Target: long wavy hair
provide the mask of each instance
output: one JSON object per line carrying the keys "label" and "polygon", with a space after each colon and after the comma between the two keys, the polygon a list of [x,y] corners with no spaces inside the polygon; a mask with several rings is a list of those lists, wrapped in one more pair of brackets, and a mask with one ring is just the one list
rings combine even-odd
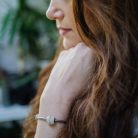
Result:
{"label": "long wavy hair", "polygon": [[[78,96],[73,103],[70,111],[68,116],[67,123],[64,127],[59,134],[58,138],[131,138],[133,129],[132,124],[133,117],[138,114],[138,43],[137,39],[138,33],[138,7],[137,9],[138,1],[136,0],[73,0],[73,4],[74,16],[76,24],[77,29],[84,43],[91,48],[96,51],[96,59],[91,76],[87,89]],[[29,116],[24,126],[25,129],[24,138],[33,138],[35,133],[36,126],[36,122],[32,119],[34,115],[38,112],[39,102],[40,96],[42,92],[47,80],[51,70],[55,63],[58,56],[56,56],[55,60],[45,69],[42,72],[40,76],[40,83],[37,94],[32,103],[32,111]]]}

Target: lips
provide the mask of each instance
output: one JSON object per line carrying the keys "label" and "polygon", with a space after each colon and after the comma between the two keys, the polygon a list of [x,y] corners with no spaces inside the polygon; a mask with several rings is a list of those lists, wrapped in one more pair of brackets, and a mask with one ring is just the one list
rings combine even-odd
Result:
{"label": "lips", "polygon": [[59,28],[59,34],[62,36],[64,36],[69,33],[72,29],[59,27],[58,30]]}

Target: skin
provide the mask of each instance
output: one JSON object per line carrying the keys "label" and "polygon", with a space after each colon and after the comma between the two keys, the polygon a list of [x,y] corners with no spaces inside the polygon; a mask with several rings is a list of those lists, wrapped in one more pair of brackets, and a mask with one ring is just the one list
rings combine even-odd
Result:
{"label": "skin", "polygon": [[81,39],[77,32],[74,19],[73,13],[72,4],[71,0],[51,0],[49,7],[46,13],[47,18],[51,19],[49,20],[54,20],[56,21],[56,25],[60,33],[60,27],[68,29],[70,29],[70,31],[66,34],[64,35],[60,34],[60,35],[63,39],[63,45],[65,49],[68,49],[75,46],[80,42],[81,42]]}
{"label": "skin", "polygon": [[[67,34],[62,36],[63,38],[63,43],[65,50],[62,51],[59,56],[56,63],[51,72],[50,76],[41,96],[40,100],[39,115],[42,117],[49,115],[55,116],[57,119],[64,120],[66,121],[71,105],[74,99],[79,95],[81,91],[86,85],[88,83],[89,73],[92,67],[92,62],[94,58],[94,54],[92,50],[83,43],[77,33],[74,25],[73,14],[71,4],[71,0],[51,0],[51,2],[48,10],[47,13],[48,18],[49,18],[56,21],[57,25],[71,28],[71,30]],[[57,123],[57,124],[53,126],[49,126],[46,122],[39,120],[38,119],[36,131],[35,138],[55,138],[58,134],[59,132],[65,124]]]}
{"label": "skin", "polygon": [[[83,43],[79,43],[75,47],[68,49],[70,50],[65,50],[61,52],[55,65],[51,72],[50,76],[41,96],[40,100],[39,115],[42,117],[46,117],[47,115],[51,115],[56,117],[58,119],[62,120],[66,120],[72,103],[76,97],[80,94],[81,90],[85,87],[88,82],[89,75],[89,71],[90,71],[92,67],[93,55],[92,50],[89,48]],[[64,125],[64,124],[57,123],[55,126],[49,126],[46,122],[39,120],[38,120],[35,138],[55,138]]]}

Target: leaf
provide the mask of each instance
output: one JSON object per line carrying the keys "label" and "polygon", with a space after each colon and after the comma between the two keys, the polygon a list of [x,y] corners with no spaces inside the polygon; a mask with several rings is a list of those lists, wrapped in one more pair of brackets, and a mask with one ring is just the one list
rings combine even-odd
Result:
{"label": "leaf", "polygon": [[12,11],[10,11],[3,17],[2,21],[2,25],[0,29],[0,39],[2,39],[8,28],[11,22],[11,19],[13,15]]}
{"label": "leaf", "polygon": [[14,16],[13,20],[11,24],[10,33],[9,43],[11,43],[12,44],[16,35],[19,31],[22,23],[21,24],[21,19],[18,13],[16,13],[15,18]]}

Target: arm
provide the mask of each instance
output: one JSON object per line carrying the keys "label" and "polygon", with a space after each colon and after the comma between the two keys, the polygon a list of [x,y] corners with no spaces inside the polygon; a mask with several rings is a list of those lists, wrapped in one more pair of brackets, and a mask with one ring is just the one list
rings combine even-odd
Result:
{"label": "arm", "polygon": [[[68,115],[69,107],[69,106],[63,99],[59,99],[58,101],[58,99],[53,97],[54,102],[47,100],[47,102],[42,102],[43,101],[42,99],[40,107],[39,111],[39,115],[42,117],[46,117],[47,115],[51,115],[56,117],[56,118],[60,120],[65,120],[65,122]],[[65,125],[67,124],[57,123],[52,126],[50,124],[49,126],[47,122],[40,120],[37,121],[37,126],[35,138],[56,138],[58,134],[64,125]]]}
{"label": "arm", "polygon": [[[42,117],[46,117],[47,115],[51,115],[56,117],[57,119],[66,121],[71,105],[75,98],[79,95],[81,90],[85,87],[88,82],[89,74],[89,72],[92,66],[92,61],[93,57],[92,50],[85,45],[85,44],[82,43],[69,50],[62,51],[53,69],[52,70],[49,78],[45,88],[41,96],[40,103],[39,111],[39,115]],[[35,138],[56,138],[61,129],[67,124],[63,124],[57,123],[57,124],[53,126],[49,126],[46,122],[39,120],[38,120]]]}

